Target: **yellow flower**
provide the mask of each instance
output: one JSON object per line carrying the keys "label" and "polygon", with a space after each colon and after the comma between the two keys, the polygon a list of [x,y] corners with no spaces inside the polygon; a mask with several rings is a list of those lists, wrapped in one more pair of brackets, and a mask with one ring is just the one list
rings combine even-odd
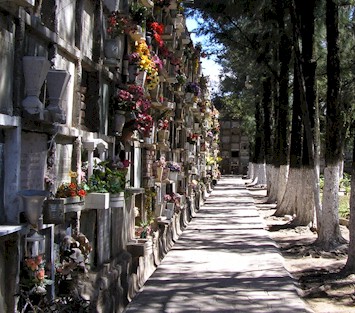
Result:
{"label": "yellow flower", "polygon": [[69,171],[69,176],[72,178],[77,178],[78,174],[77,172]]}

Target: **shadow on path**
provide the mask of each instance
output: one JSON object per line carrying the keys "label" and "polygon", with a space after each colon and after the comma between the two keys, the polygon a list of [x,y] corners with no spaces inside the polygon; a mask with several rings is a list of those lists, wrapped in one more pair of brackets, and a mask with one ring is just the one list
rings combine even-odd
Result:
{"label": "shadow on path", "polygon": [[276,244],[271,240],[264,228],[263,222],[256,209],[254,201],[241,178],[235,177],[223,177],[215,187],[211,195],[160,265],[126,309],[125,313],[138,312],[149,312],[154,313],[167,312],[171,313],[179,312],[183,313],[196,312],[220,312],[278,313],[311,312],[298,294],[298,290],[293,279],[283,266],[283,259]]}

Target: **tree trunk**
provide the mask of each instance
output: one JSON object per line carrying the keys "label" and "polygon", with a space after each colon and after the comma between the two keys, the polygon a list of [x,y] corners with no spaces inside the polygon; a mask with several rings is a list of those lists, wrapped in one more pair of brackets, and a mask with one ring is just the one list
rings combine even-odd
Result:
{"label": "tree trunk", "polygon": [[266,185],[266,164],[264,163],[258,163],[260,164],[256,164],[255,175],[256,180],[257,178],[257,184],[260,185]]}
{"label": "tree trunk", "polygon": [[[295,78],[298,82],[299,93],[299,97],[302,113],[302,119],[304,127],[303,145],[302,164],[308,174],[307,169],[313,169],[313,178],[310,182],[313,189],[313,196],[316,216],[319,216],[321,208],[320,202],[320,198],[318,157],[319,151],[318,147],[319,143],[319,125],[317,121],[318,117],[318,107],[316,101],[315,72],[316,68],[316,62],[314,59],[314,20],[315,0],[311,0],[306,3],[300,0],[296,0],[291,2],[290,10],[293,29],[294,46],[295,56]],[[302,40],[302,54],[299,48],[300,37]],[[305,212],[305,215],[310,215],[310,212]],[[309,219],[314,221],[314,218]]]}
{"label": "tree trunk", "polygon": [[271,164],[266,164],[266,170],[267,186],[267,196],[270,197],[271,187],[272,181],[271,176],[272,178],[273,169],[273,165]]}
{"label": "tree trunk", "polygon": [[[276,216],[293,215],[296,211],[297,204],[301,202],[298,201],[298,193],[300,188],[299,184],[301,177],[300,178],[301,170],[302,142],[302,127],[300,97],[299,79],[297,75],[294,75],[293,101],[292,120],[292,125],[290,149],[290,165],[289,176],[287,181],[286,190],[283,199],[277,199],[277,209],[274,215]],[[283,180],[279,176],[279,180],[282,184]],[[294,72],[297,72],[296,66]],[[280,185],[279,192],[282,187]]]}
{"label": "tree trunk", "polygon": [[314,215],[314,192],[313,188],[314,174],[314,170],[311,168],[303,167],[301,171],[301,175],[299,183],[300,188],[299,191],[299,201],[296,206],[295,218],[292,223],[293,225],[298,226],[305,226],[309,225],[313,223]]}
{"label": "tree trunk", "polygon": [[343,143],[343,134],[342,136],[343,120],[341,106],[339,99],[340,77],[339,44],[338,15],[338,6],[336,0],[327,0],[326,7],[327,49],[328,47],[327,62],[327,76],[328,80],[327,87],[327,103],[326,107],[327,111],[326,120],[326,142],[324,178],[324,184],[322,210],[318,227],[318,235],[317,244],[326,251],[331,249],[344,242],[340,232],[338,212],[339,206],[339,163],[341,158]]}
{"label": "tree trunk", "polygon": [[269,182],[268,180],[270,189],[268,195],[267,203],[275,203],[277,200],[278,181],[278,180],[280,168],[277,166],[274,165],[270,167]]}
{"label": "tree trunk", "polygon": [[302,175],[301,169],[297,168],[291,167],[289,173],[287,184],[286,191],[282,200],[277,206],[277,209],[274,215],[280,217],[287,215],[294,215],[296,212],[296,206],[298,198],[300,194],[299,189],[300,191],[299,184],[302,179],[301,175]]}
{"label": "tree trunk", "polygon": [[247,177],[250,179],[254,179],[254,164],[253,162],[249,162],[248,169]]}
{"label": "tree trunk", "polygon": [[279,81],[278,122],[277,124],[278,138],[276,145],[277,157],[277,164],[280,170],[278,177],[278,188],[276,196],[276,201],[281,202],[284,193],[287,180],[288,168],[289,140],[289,81],[291,54],[292,48],[291,41],[288,34],[287,25],[285,24],[286,8],[284,1],[278,0],[277,13],[277,20],[280,34],[279,51],[280,73]]}

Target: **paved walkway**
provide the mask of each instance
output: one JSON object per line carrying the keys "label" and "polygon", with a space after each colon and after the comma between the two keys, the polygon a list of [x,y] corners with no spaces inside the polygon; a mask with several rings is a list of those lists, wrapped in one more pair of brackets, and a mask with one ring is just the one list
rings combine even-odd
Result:
{"label": "paved walkway", "polygon": [[283,259],[274,243],[263,228],[262,218],[258,215],[253,199],[241,178],[233,177],[223,177],[219,182],[197,215],[191,222],[170,251],[139,293],[128,306],[125,312],[154,313],[164,312],[168,313],[217,312],[280,313],[311,312],[298,295],[293,279],[283,266]]}

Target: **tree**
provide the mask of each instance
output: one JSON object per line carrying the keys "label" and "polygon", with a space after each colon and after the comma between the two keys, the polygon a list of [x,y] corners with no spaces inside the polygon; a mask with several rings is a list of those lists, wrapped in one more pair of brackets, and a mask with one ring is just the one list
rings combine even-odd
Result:
{"label": "tree", "polygon": [[344,122],[339,94],[340,88],[339,30],[338,27],[339,10],[337,1],[333,0],[326,0],[326,19],[327,41],[327,92],[326,115],[326,131],[325,154],[325,160],[323,198],[322,209],[318,223],[318,235],[317,244],[325,250],[329,250],[344,242],[340,232],[338,211],[339,205],[339,164],[342,158],[344,139],[342,129]]}
{"label": "tree", "polygon": [[[314,167],[314,137],[312,131],[314,129],[315,109],[315,64],[313,52],[314,32],[314,20],[315,0],[310,0],[307,5],[302,1],[292,1],[290,4],[290,9],[293,32],[294,65],[293,86],[293,107],[290,158],[290,167],[285,194],[282,200],[277,206],[276,216],[291,215],[295,217],[292,222],[292,226],[305,225],[309,224],[313,221],[314,201],[314,195],[320,192],[312,187],[316,178]],[[302,50],[298,46],[301,41]]]}

